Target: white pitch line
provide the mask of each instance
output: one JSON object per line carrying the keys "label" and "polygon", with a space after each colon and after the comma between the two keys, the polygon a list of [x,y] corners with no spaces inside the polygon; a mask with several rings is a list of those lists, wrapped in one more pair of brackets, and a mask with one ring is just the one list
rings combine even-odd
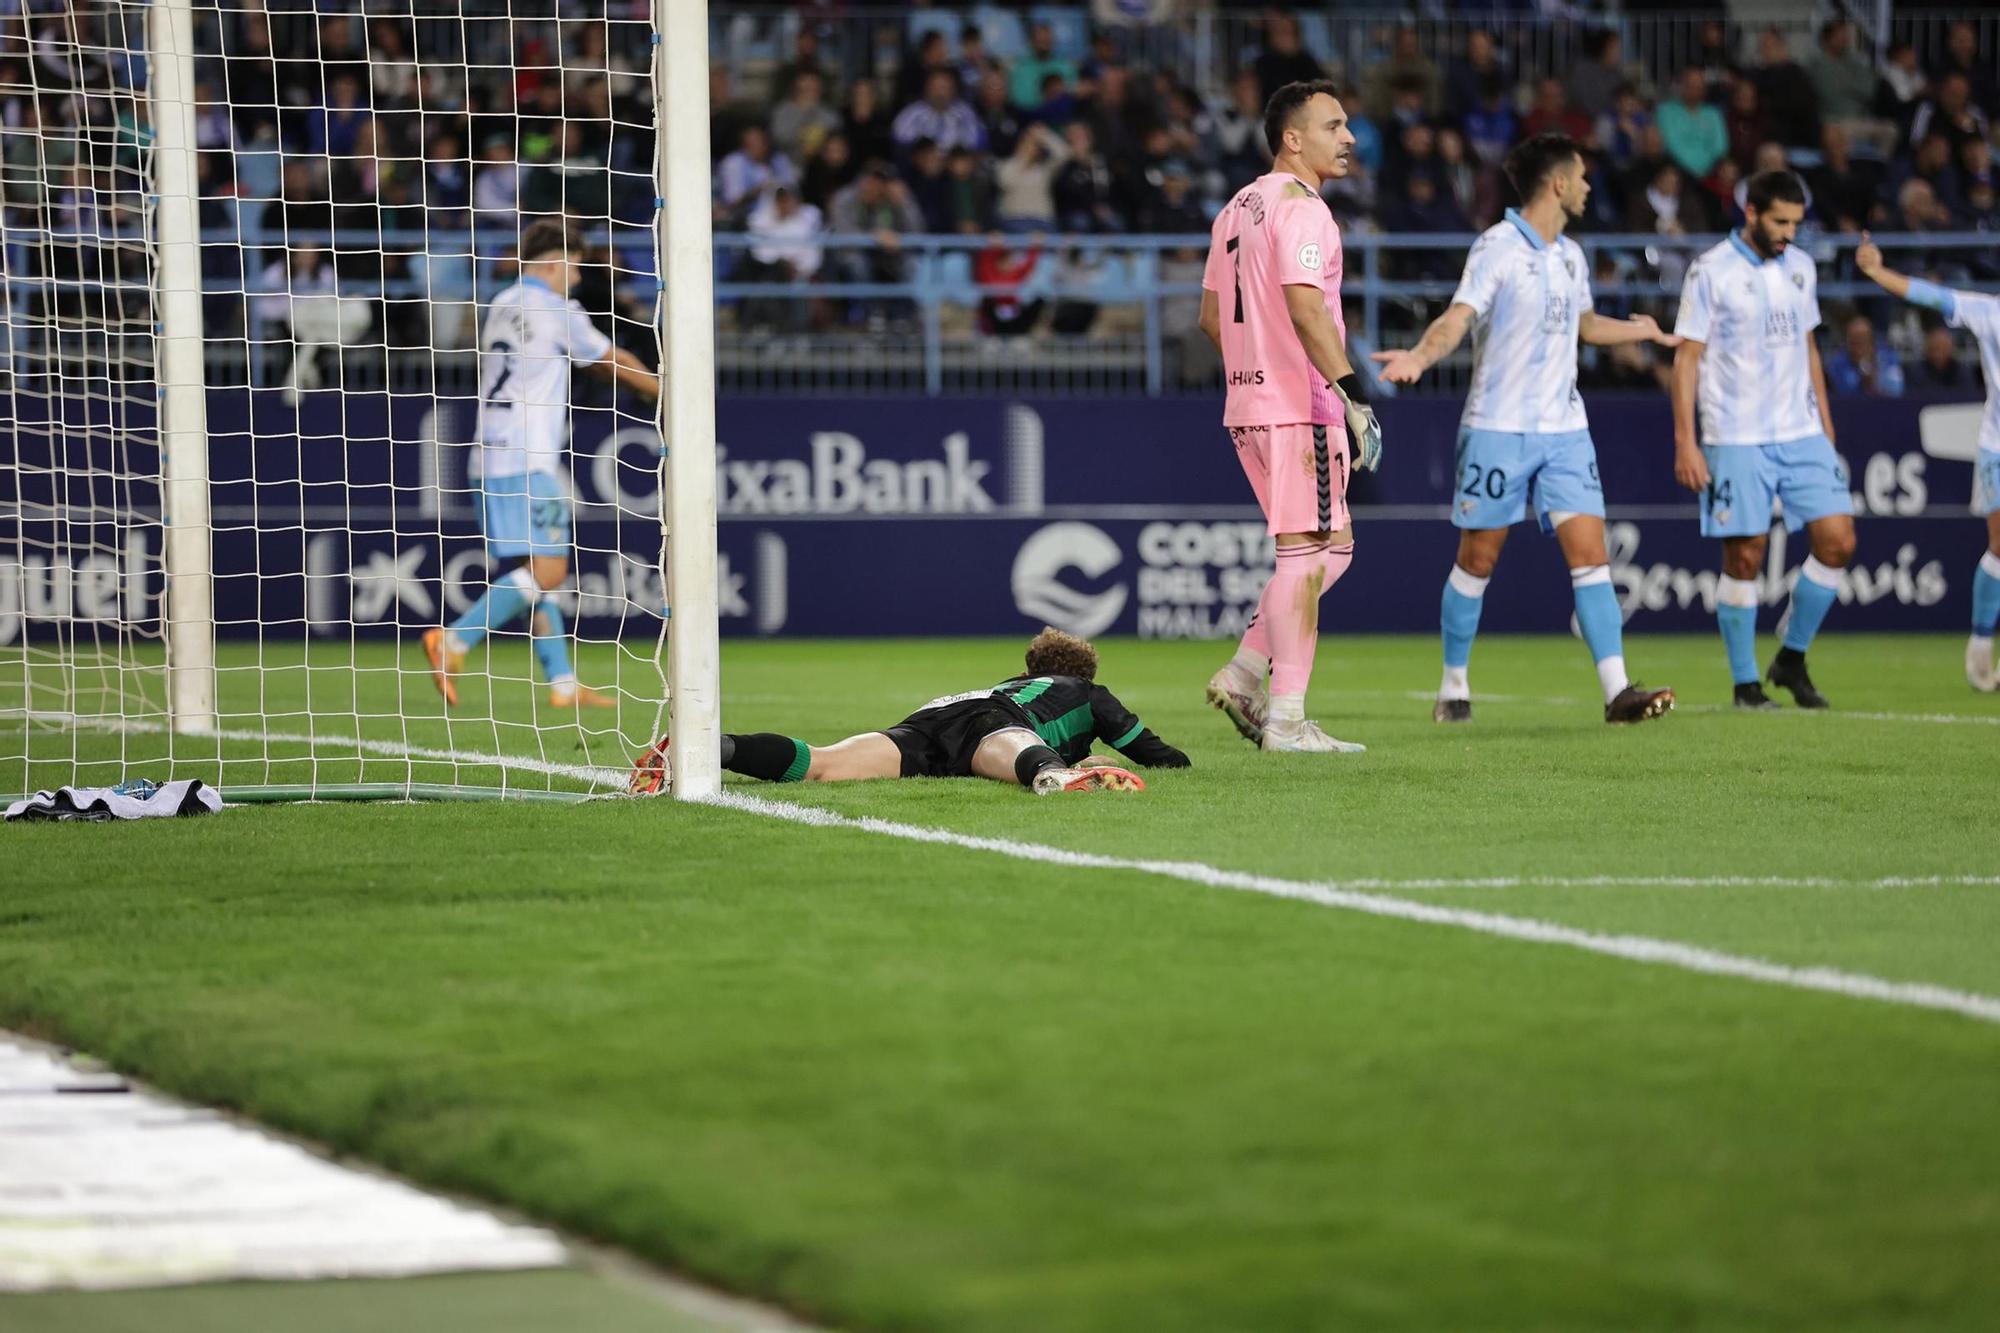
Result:
{"label": "white pitch line", "polygon": [[846,828],[921,843],[955,846],[1043,864],[1144,873],[1211,887],[1288,899],[1385,918],[1450,927],[1523,942],[1550,944],[1641,963],[1795,989],[1957,1014],[2000,1025],[2000,997],[1925,983],[1903,982],[1823,966],[1801,967],[1646,936],[1602,934],[1540,920],[1436,905],[1364,891],[1348,885],[1295,881],[1219,868],[1196,862],[1130,859],[999,838],[984,837],[872,818],[851,818],[827,810],[724,791],[707,802],[716,806],[818,828]]}
{"label": "white pitch line", "polygon": [[1452,878],[1443,877],[1399,879],[1369,878],[1341,881],[1338,887],[1349,890],[1388,891],[1538,888],[1642,887],[1693,888],[1814,888],[1880,890],[1931,887],[1967,887],[2000,886],[2000,875],[1963,875],[1893,876],[1870,879],[1845,879],[1821,876],[1511,876]]}

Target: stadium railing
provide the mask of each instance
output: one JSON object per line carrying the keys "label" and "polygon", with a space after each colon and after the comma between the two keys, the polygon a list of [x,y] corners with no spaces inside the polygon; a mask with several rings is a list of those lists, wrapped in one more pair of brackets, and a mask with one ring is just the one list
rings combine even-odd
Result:
{"label": "stadium railing", "polygon": [[[1213,354],[1195,325],[1207,236],[1067,235],[1003,238],[1002,247],[1041,249],[1035,270],[1024,284],[982,284],[973,277],[975,256],[995,243],[987,236],[908,235],[899,238],[900,274],[896,281],[847,281],[879,247],[875,237],[826,235],[808,242],[822,252],[821,280],[803,283],[744,274],[744,256],[770,242],[744,233],[717,234],[718,387],[725,392],[932,394],[995,391],[1155,396],[1212,392],[1218,381]],[[346,249],[403,259],[408,271],[383,280],[338,282],[336,299],[370,306],[371,329],[337,348],[340,383],[405,391],[467,392],[476,372],[473,342],[477,305],[507,279],[495,260],[475,252],[472,233],[390,232],[290,234],[292,245],[324,244],[337,262]],[[1449,299],[1472,234],[1384,235],[1351,232],[1344,236],[1350,333],[1358,353],[1411,341]],[[1670,319],[1686,264],[1720,237],[1670,237],[1648,234],[1579,234],[1601,309],[1625,304]],[[246,320],[248,337],[214,339],[207,360],[211,386],[271,384],[297,352],[292,335],[259,304],[287,294],[220,273],[206,281],[211,321]],[[1881,234],[1876,239],[1893,261],[1919,250],[1959,286],[2000,291],[1953,258],[1977,259],[1989,277],[2000,272],[2000,243],[1988,232]],[[1821,298],[1830,305],[1859,303],[1882,323],[1898,312],[1875,287],[1851,272],[1855,236],[1810,231],[1800,241],[1822,266]],[[655,288],[650,253],[622,233],[609,252],[618,297],[650,309]],[[1043,305],[1033,332],[1008,336],[982,329],[979,308],[988,297]],[[284,247],[284,232],[234,229],[204,232],[203,246],[254,254]],[[9,280],[10,299],[20,308],[90,280],[33,276],[23,268]],[[2,350],[22,357],[46,353],[33,339],[59,336],[61,325],[18,317]],[[1424,392],[1460,390],[1470,353],[1464,349],[1422,388]],[[389,307],[429,325],[422,345],[396,346]],[[450,336],[436,336],[437,321],[451,322]]]}

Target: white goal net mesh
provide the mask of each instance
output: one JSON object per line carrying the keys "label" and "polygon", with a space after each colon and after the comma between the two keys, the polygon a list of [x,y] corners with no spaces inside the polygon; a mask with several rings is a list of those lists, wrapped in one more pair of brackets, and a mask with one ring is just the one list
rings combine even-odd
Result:
{"label": "white goal net mesh", "polygon": [[[178,0],[193,57],[163,47],[163,2],[0,6],[0,783],[0,793],[192,775],[235,790],[391,795],[373,785],[570,794],[613,788],[658,725],[664,696],[658,431],[644,373],[619,379],[613,359],[643,371],[658,364],[653,31],[648,4],[537,0],[294,5]],[[162,344],[191,336],[201,340],[207,513],[198,548],[212,563],[212,620],[166,627],[173,580],[203,577],[167,534],[189,520],[163,506]],[[178,153],[196,187],[201,330],[163,324],[162,164]],[[212,671],[214,714],[192,733],[167,676]],[[526,292],[543,341],[530,353],[493,320]],[[518,254],[551,221],[573,238],[573,263]],[[425,639],[464,656],[447,705]],[[186,87],[193,107],[164,105],[162,90]]]}

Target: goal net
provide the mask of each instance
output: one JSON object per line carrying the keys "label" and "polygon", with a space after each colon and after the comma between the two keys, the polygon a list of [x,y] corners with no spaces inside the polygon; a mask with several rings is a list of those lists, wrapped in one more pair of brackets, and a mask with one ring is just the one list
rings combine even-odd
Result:
{"label": "goal net", "polygon": [[[661,445],[655,399],[608,363],[658,366],[662,275],[655,88],[664,65],[651,6],[512,0],[265,7],[228,0],[80,1],[0,9],[0,791],[198,776],[233,796],[543,795],[568,797],[620,788],[632,755],[662,729],[667,689]],[[495,334],[495,311],[526,306],[537,352]],[[576,248],[523,257],[521,243],[560,221]],[[442,695],[432,655],[458,668]]]}

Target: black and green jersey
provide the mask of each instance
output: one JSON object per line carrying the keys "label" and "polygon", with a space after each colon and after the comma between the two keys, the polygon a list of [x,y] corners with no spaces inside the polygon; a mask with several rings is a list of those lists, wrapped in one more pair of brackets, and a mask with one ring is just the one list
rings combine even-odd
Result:
{"label": "black and green jersey", "polygon": [[1153,733],[1103,685],[1067,676],[1021,676],[1002,682],[990,692],[1022,709],[1042,739],[1072,766],[1090,754],[1093,743],[1100,740],[1137,764],[1154,767],[1188,767],[1188,757]]}

